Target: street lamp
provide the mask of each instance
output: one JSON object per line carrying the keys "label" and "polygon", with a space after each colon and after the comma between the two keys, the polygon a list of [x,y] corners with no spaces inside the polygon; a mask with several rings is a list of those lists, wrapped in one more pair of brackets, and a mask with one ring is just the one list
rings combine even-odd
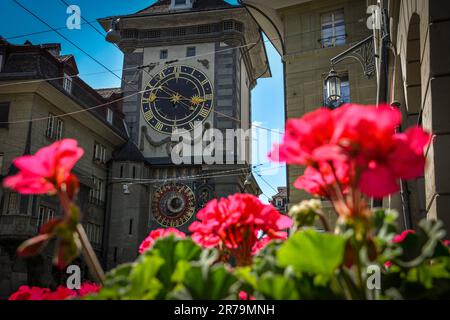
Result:
{"label": "street lamp", "polygon": [[106,35],[106,40],[111,43],[118,43],[122,40],[121,35],[119,27],[120,18],[115,19],[111,20],[111,26],[109,30]]}
{"label": "street lamp", "polygon": [[326,106],[332,109],[339,107],[342,103],[341,94],[341,80],[339,76],[335,70],[333,66],[332,66],[328,75],[325,80],[326,89],[327,97],[326,102]]}
{"label": "street lamp", "polygon": [[341,79],[333,67],[345,59],[353,59],[359,62],[362,68],[364,74],[367,78],[371,78],[376,73],[376,64],[374,46],[374,36],[372,35],[363,40],[336,56],[330,59],[330,70],[325,80],[326,92],[326,100],[325,102],[326,106],[332,109],[339,107],[344,103],[341,92]]}

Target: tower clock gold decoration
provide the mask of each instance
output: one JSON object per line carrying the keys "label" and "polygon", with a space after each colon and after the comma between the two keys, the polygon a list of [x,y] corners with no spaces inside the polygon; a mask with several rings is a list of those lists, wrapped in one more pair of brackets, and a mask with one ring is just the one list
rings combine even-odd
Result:
{"label": "tower clock gold decoration", "polygon": [[179,227],[187,223],[191,219],[194,214],[196,206],[194,193],[190,187],[184,184],[178,183],[171,184],[167,184],[161,187],[154,193],[152,201],[152,210],[154,219],[162,226],[167,227]]}
{"label": "tower clock gold decoration", "polygon": [[146,86],[142,98],[141,108],[146,122],[153,129],[161,133],[170,134],[176,129],[191,131],[198,123],[202,123],[209,115],[213,107],[213,87],[207,76],[201,71],[192,67],[184,65],[168,66],[154,76]]}

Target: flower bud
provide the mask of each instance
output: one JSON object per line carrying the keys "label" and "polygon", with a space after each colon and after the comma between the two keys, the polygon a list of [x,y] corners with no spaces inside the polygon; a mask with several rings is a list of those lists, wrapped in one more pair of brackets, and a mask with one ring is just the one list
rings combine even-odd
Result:
{"label": "flower bud", "polygon": [[294,229],[297,230],[303,227],[313,226],[319,211],[321,210],[321,204],[320,200],[314,199],[310,200],[304,200],[299,204],[294,206],[290,209],[288,214],[293,218],[294,222]]}

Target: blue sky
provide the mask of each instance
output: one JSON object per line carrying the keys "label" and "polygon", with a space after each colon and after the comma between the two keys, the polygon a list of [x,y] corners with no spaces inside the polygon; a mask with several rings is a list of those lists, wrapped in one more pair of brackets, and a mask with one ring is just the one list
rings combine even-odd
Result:
{"label": "blue sky", "polygon": [[[111,74],[106,73],[82,76],[85,74],[106,71],[101,66],[55,33],[49,32],[16,38],[11,37],[48,30],[46,26],[21,8],[11,0],[0,0],[0,35],[13,43],[22,43],[28,40],[36,44],[42,43],[57,42],[62,44],[62,54],[74,54],[76,59],[81,77],[94,88],[111,87],[116,87],[120,85],[119,80]],[[261,126],[272,129],[282,130],[284,126],[283,69],[280,56],[267,40],[266,45],[272,72],[272,78],[259,80],[257,86],[252,93],[252,121]],[[81,30],[73,30],[63,29],[59,31],[101,62],[120,75],[121,73],[123,54],[88,25],[82,25]],[[133,0],[65,0],[67,3],[77,5],[81,8],[81,15],[89,21],[94,21],[98,18],[109,16],[133,13],[146,7],[155,1]],[[18,0],[25,6],[53,27],[64,27],[68,16],[66,12],[67,6],[59,0]],[[261,175],[272,186],[268,186],[260,177],[256,177],[265,195],[270,196],[276,192],[272,189],[286,184],[284,170],[270,170],[269,165],[263,165],[254,170],[262,170]],[[254,149],[260,148],[258,154],[267,154],[269,147],[254,139]],[[268,159],[259,157],[253,164],[268,163]],[[267,197],[261,196],[262,200],[267,201]],[[99,24],[95,23],[96,27],[102,30]],[[237,2],[229,0],[230,4]],[[271,167],[278,167],[277,163]]]}

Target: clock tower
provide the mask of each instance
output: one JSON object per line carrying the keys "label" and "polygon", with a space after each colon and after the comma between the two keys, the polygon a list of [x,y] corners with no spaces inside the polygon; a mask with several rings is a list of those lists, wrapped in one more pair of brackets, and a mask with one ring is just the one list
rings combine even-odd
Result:
{"label": "clock tower", "polygon": [[[271,76],[261,31],[244,7],[232,5],[222,0],[159,0],[145,9],[133,14],[105,18],[98,20],[124,54],[122,93],[124,97],[123,110],[130,137],[128,143],[115,153],[111,169],[112,183],[110,188],[109,227],[106,233],[108,245],[107,256],[108,266],[134,259],[139,244],[150,230],[163,227],[175,227],[187,233],[188,226],[195,220],[195,213],[211,199],[223,197],[238,192],[260,194],[260,189],[251,175],[251,142],[249,134],[246,139],[238,139],[230,133],[247,132],[251,129],[251,91],[256,84],[258,78]],[[213,161],[204,159],[204,149],[211,145],[214,140]],[[214,139],[205,139],[205,135],[214,135]]]}

